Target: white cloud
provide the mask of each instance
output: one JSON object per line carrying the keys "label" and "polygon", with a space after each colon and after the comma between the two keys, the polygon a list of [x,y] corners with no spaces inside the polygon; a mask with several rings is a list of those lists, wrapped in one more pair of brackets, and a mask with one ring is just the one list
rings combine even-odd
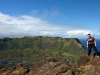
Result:
{"label": "white cloud", "polygon": [[57,36],[64,37],[62,36],[67,37],[71,37],[76,36],[74,37],[80,36],[84,36],[88,34],[88,33],[92,33],[93,34],[91,30],[85,29],[81,29],[73,27],[65,26],[56,24],[50,23],[39,18],[37,18],[30,16],[26,15],[16,16],[12,16],[1,13],[0,14],[0,37],[16,37],[31,36],[40,36],[38,35],[45,36]]}
{"label": "white cloud", "polygon": [[58,33],[55,33],[57,29],[58,30],[61,28],[59,27],[58,27],[53,24],[47,23],[49,22],[44,21],[39,18],[35,18],[27,15],[24,15],[16,17],[11,16],[0,13],[0,37],[4,37],[9,36],[7,37],[13,36],[11,37],[15,36],[14,37],[19,36],[23,36],[27,35],[25,36],[30,35],[30,36],[33,35],[55,35]]}
{"label": "white cloud", "polygon": [[91,34],[93,34],[92,31],[88,30],[70,30],[72,31],[68,31],[67,34],[67,35],[72,36],[85,36],[90,33]]}

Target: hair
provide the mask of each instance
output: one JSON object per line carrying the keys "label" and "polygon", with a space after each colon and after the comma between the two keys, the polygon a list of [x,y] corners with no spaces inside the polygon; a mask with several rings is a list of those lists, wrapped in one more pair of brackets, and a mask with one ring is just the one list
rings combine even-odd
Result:
{"label": "hair", "polygon": [[92,34],[87,34],[90,35]]}

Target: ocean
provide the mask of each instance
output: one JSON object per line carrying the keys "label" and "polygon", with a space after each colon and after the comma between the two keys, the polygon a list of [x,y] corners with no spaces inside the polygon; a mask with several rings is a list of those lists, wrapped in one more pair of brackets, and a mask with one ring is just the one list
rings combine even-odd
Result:
{"label": "ocean", "polygon": [[[87,38],[85,39],[79,39],[82,44],[85,48],[87,50],[88,50],[87,45]],[[96,39],[97,46],[96,47],[99,52],[100,52],[100,39]],[[94,51],[93,48],[92,51]]]}

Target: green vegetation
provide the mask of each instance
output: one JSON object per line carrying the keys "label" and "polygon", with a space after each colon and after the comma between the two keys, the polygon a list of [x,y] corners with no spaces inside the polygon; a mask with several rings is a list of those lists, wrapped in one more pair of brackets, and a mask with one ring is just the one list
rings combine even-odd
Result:
{"label": "green vegetation", "polygon": [[10,65],[13,61],[13,64],[16,64],[20,62],[22,63],[26,66],[36,65],[37,64],[42,60],[47,57],[52,57],[60,61],[62,60],[66,62],[73,63],[77,60],[80,56],[81,55],[85,53],[85,49],[84,48],[78,39],[74,38],[68,38],[52,37],[44,37],[40,36],[32,37],[26,36],[28,37],[18,38],[6,38],[0,39],[0,60],[10,60]]}

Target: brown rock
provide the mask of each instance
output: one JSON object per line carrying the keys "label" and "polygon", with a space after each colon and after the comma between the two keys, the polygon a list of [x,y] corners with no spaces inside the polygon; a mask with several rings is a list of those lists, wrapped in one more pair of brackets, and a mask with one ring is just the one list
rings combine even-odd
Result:
{"label": "brown rock", "polygon": [[66,71],[71,69],[71,66],[68,64],[62,62],[58,62],[54,59],[50,58],[46,58],[48,59],[43,60],[40,64],[33,68],[31,68],[29,73],[27,74],[32,75],[47,75],[45,74],[50,75],[62,75],[62,73],[68,72]]}
{"label": "brown rock", "polygon": [[91,58],[86,56],[82,56],[82,58],[81,56],[79,60],[78,60],[76,65],[72,66],[64,62],[60,62],[56,60],[55,59],[50,57],[45,59],[39,64],[34,67],[28,68],[26,68],[20,63],[13,67],[9,68],[1,68],[0,71],[0,75],[76,75],[74,74],[81,75],[100,75],[100,58],[96,57],[95,56],[92,60]]}
{"label": "brown rock", "polygon": [[81,58],[77,61],[76,65],[79,66],[85,66],[90,60],[90,58],[86,56],[84,56],[80,57]]}
{"label": "brown rock", "polygon": [[72,71],[70,70],[69,69],[66,73],[62,73],[62,75],[74,75]]}
{"label": "brown rock", "polygon": [[100,67],[94,66],[92,66],[88,65],[90,66],[85,66],[85,73],[81,74],[84,75],[100,75]]}

